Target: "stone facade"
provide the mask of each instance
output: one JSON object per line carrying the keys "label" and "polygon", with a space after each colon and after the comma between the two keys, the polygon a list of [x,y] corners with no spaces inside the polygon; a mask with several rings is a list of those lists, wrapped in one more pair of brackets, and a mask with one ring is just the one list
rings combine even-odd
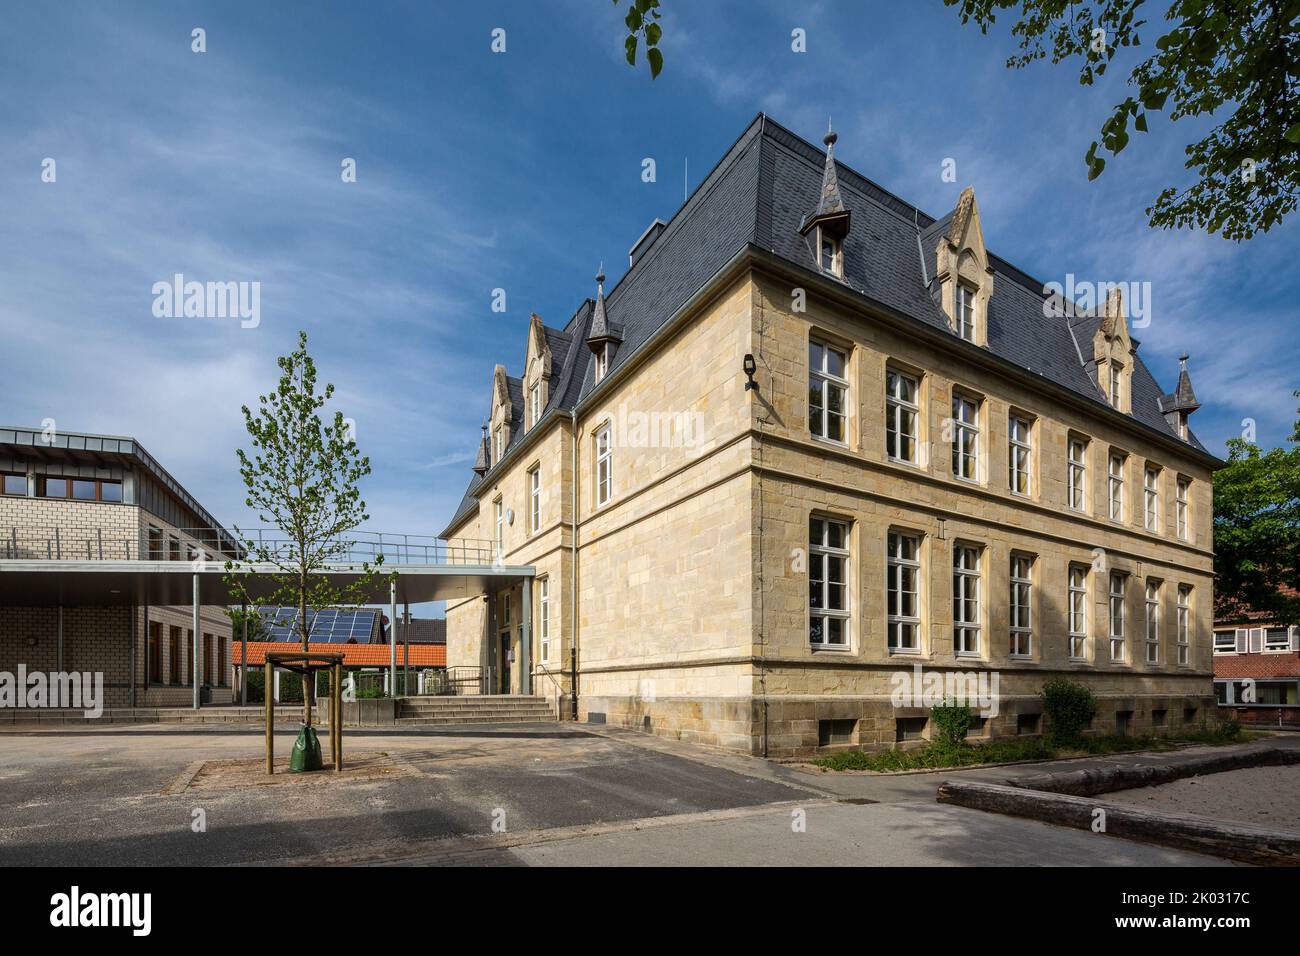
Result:
{"label": "stone facade", "polygon": [[[797,755],[844,747],[905,745],[929,735],[924,708],[899,709],[890,698],[897,674],[924,671],[998,674],[1000,710],[976,731],[987,737],[1042,732],[1040,687],[1061,674],[1087,683],[1102,703],[1094,731],[1144,733],[1213,719],[1210,640],[1212,596],[1211,473],[1200,458],[1086,402],[925,341],[842,302],[805,294],[800,311],[789,279],[752,268],[734,278],[584,408],[577,419],[577,621],[578,717],[755,753]],[[525,450],[487,474],[477,509],[448,532],[456,536],[494,539],[497,502],[517,517],[501,531],[504,562],[534,565],[549,583],[551,661],[560,669],[555,686],[537,680],[539,694],[566,696],[572,681],[572,424],[560,417]],[[815,648],[809,641],[809,519],[815,515],[841,521],[849,528],[847,643],[841,648]],[[913,654],[890,650],[887,639],[887,535],[902,529],[919,540],[919,648]],[[845,441],[832,443],[809,434],[809,339],[831,343],[848,357]],[[448,607],[448,666],[485,663],[503,619],[499,594]],[[904,369],[920,384],[917,463],[893,462],[885,451],[886,375]],[[954,645],[952,549],[958,543],[976,548],[981,591],[978,650],[959,654]],[[950,460],[953,390],[978,400],[981,449],[977,479],[954,478]],[[1031,623],[1025,655],[1012,656],[1009,649],[1011,555],[1029,558]],[[1031,421],[1028,493],[1012,494],[1008,471],[1008,430],[1011,413]],[[1071,658],[1067,619],[1070,567],[1085,569],[1086,634],[1081,653]],[[1067,506],[1067,442],[1073,437],[1087,441],[1082,511]],[[598,505],[595,434],[607,426],[614,433],[611,500]],[[1110,659],[1111,572],[1124,575],[1124,659]],[[1125,506],[1119,520],[1109,518],[1108,459],[1112,448],[1125,455]],[[1143,479],[1147,463],[1158,466],[1158,518],[1147,531]],[[541,467],[542,531],[528,533],[530,470]],[[1175,480],[1190,480],[1186,540],[1176,534]],[[1159,612],[1149,664],[1145,620],[1148,582]],[[756,356],[758,389],[745,391],[740,359],[747,352]],[[1179,650],[1178,621],[1186,618],[1187,648]],[[509,594],[516,627],[520,587]]]}

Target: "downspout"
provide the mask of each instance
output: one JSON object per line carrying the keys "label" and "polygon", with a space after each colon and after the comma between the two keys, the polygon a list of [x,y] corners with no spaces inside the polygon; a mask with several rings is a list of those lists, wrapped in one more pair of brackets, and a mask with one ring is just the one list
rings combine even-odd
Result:
{"label": "downspout", "polygon": [[578,721],[577,620],[577,573],[578,567],[577,530],[578,486],[579,482],[577,449],[578,441],[576,406],[570,410],[571,424],[572,454],[571,497],[571,573],[570,579],[571,589],[570,600],[571,622],[571,677],[572,681],[571,694],[571,716],[574,721]]}

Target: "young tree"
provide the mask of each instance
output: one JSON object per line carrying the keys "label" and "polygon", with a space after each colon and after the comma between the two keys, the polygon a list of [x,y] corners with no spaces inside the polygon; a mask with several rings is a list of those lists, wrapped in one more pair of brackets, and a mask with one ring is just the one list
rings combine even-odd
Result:
{"label": "young tree", "polygon": [[1085,157],[1091,180],[1101,174],[1106,162],[1097,152],[1099,145],[1115,156],[1129,143],[1129,128],[1146,133],[1149,114],[1167,110],[1169,120],[1211,115],[1220,120],[1204,138],[1185,147],[1186,166],[1198,179],[1187,188],[1165,187],[1146,211],[1152,228],[1197,226],[1238,241],[1269,230],[1295,209],[1300,192],[1300,8],[1294,0],[1171,0],[1157,25],[1142,16],[1160,12],[1141,0],[943,0],[948,6],[957,6],[962,23],[973,21],[985,34],[1002,11],[1019,7],[1011,33],[1020,39],[1020,54],[1009,57],[1007,67],[1018,68],[1049,56],[1053,64],[1078,59],[1080,84],[1093,85],[1122,49],[1141,47],[1141,34],[1154,39],[1154,52],[1134,66],[1126,80],[1135,93],[1116,105]]}
{"label": "young tree", "polygon": [[1271,612],[1283,626],[1300,622],[1300,533],[1300,420],[1296,422],[1287,446],[1264,451],[1242,439],[1230,439],[1228,465],[1214,474],[1214,517],[1216,589],[1215,604],[1216,617],[1237,617],[1246,609]]}
{"label": "young tree", "polygon": [[[331,564],[349,560],[347,534],[369,518],[357,485],[371,471],[369,459],[361,455],[341,412],[335,411],[331,422],[323,421],[319,412],[333,396],[334,386],[330,383],[318,394],[316,369],[307,347],[307,334],[300,331],[297,350],[276,360],[282,374],[274,391],[260,397],[257,411],[242,407],[253,454],[236,451],[247,492],[246,505],[257,513],[260,523],[274,526],[284,537],[255,539],[235,528],[248,555],[241,561],[227,562],[228,582],[247,598],[245,582],[251,574],[268,578],[272,587],[249,604],[297,607],[297,630],[306,653],[315,609],[361,604],[368,597],[378,569],[363,562],[360,577],[348,586],[336,585],[325,572]],[[314,681],[304,681],[304,723],[311,725]],[[383,563],[382,553],[375,560],[375,566]]]}

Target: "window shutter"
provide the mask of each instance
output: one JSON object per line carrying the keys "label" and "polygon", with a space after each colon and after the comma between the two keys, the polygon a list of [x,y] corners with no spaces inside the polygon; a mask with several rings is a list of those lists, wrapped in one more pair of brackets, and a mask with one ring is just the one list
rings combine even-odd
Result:
{"label": "window shutter", "polygon": [[1250,653],[1261,653],[1263,648],[1263,644],[1266,628],[1253,628],[1250,632]]}
{"label": "window shutter", "polygon": [[1235,649],[1237,653],[1246,653],[1248,642],[1248,630],[1243,628],[1237,628],[1235,631]]}
{"label": "window shutter", "polygon": [[1291,651],[1300,651],[1300,627],[1296,626],[1292,626],[1290,629],[1290,647]]}

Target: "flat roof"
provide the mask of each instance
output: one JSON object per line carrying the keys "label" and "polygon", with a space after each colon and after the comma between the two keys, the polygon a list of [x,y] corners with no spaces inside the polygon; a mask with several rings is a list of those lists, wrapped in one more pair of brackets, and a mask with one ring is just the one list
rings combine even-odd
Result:
{"label": "flat roof", "polygon": [[[238,605],[225,582],[224,563],[209,561],[196,570],[191,562],[123,560],[113,561],[0,560],[0,604],[12,606],[192,606],[194,574],[198,574],[200,605]],[[391,565],[376,577],[362,604],[389,605],[388,574],[394,574],[398,604],[470,598],[536,576],[533,566],[455,565]],[[252,599],[272,597],[276,588],[269,575],[276,571],[272,565],[257,565],[257,572],[244,577],[245,588]],[[358,581],[363,573],[356,565],[337,565],[319,573],[327,575],[335,585],[344,586]]]}
{"label": "flat roof", "polygon": [[127,461],[141,466],[201,519],[205,527],[222,532],[233,541],[234,537],[134,438],[56,430],[47,437],[44,429],[15,426],[0,426],[0,449],[8,449],[25,457],[42,458],[46,450],[56,450],[70,453],[70,457],[84,459],[101,464]]}

